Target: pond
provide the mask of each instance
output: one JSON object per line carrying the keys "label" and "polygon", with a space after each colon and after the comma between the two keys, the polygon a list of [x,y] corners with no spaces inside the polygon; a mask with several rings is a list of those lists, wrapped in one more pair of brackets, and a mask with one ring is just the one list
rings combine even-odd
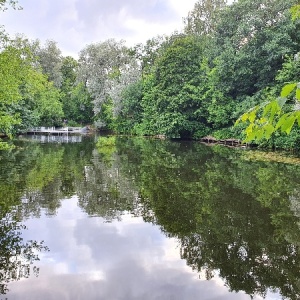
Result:
{"label": "pond", "polygon": [[300,160],[291,157],[282,161],[266,159],[266,154],[240,149],[232,149],[220,146],[209,147],[197,142],[179,141],[165,141],[142,138],[118,137],[114,146],[108,149],[96,148],[96,136],[73,139],[38,138],[29,136],[16,141],[16,149],[0,154],[0,299],[155,299],[245,300],[250,299],[300,299]]}

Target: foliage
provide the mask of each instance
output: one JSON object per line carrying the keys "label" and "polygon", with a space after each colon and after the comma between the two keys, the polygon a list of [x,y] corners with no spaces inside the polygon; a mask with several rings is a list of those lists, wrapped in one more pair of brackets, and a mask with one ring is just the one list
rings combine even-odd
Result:
{"label": "foliage", "polygon": [[298,4],[294,5],[293,5],[290,10],[291,12],[293,22],[294,21],[295,21],[300,18],[300,5]]}
{"label": "foliage", "polygon": [[[97,129],[127,134],[150,135],[161,135],[171,138],[187,138],[198,139],[211,133],[221,138],[243,138],[245,133],[247,141],[254,140],[262,146],[291,148],[297,144],[297,131],[293,130],[293,137],[286,138],[282,132],[289,133],[298,120],[298,100],[300,91],[292,84],[298,82],[300,45],[299,26],[299,3],[295,0],[241,0],[228,3],[224,0],[198,0],[184,20],[184,31],[167,36],[159,36],[128,49],[123,41],[109,40],[88,45],[80,52],[78,61],[70,56],[64,57],[56,42],[49,39],[43,46],[39,40],[31,41],[20,35],[11,41],[8,36],[1,34],[0,71],[0,132],[10,137],[33,126],[59,126],[64,117],[74,124],[94,124]],[[288,94],[282,99],[275,99],[284,85]],[[0,1],[0,10],[5,8],[5,4],[14,5],[16,1]],[[238,126],[232,127],[236,119],[241,116]],[[295,89],[289,93],[288,87]]]}
{"label": "foliage", "polygon": [[111,137],[99,137],[97,142],[96,145],[98,151],[102,156],[103,160],[106,162],[111,162],[112,156],[114,152],[115,154],[116,148],[116,138],[113,136],[109,136]]}
{"label": "foliage", "polygon": [[266,102],[253,108],[249,111],[243,114],[237,121],[237,123],[242,122],[249,122],[249,126],[245,129],[246,137],[246,141],[258,141],[264,139],[269,139],[275,131],[279,130],[288,134],[291,132],[292,128],[297,120],[299,126],[300,124],[300,112],[298,111],[296,105],[296,110],[292,111],[285,112],[283,107],[288,100],[288,98],[292,93],[295,97],[296,101],[300,101],[300,87],[296,83],[292,83],[286,85],[283,87],[279,98]]}
{"label": "foliage", "polygon": [[290,17],[289,8],[297,1],[291,0],[278,0],[274,1],[264,0],[245,0],[235,2],[226,9],[222,10],[216,30],[215,39],[215,53],[219,53],[220,66],[218,69],[219,75],[222,80],[221,84],[223,89],[231,96],[236,99],[246,96],[251,96],[267,86],[274,84],[274,80],[277,72],[281,67],[285,55],[294,54],[299,51],[299,37],[296,33],[299,25],[298,22],[292,22]]}
{"label": "foliage", "polygon": [[149,75],[155,63],[155,62],[161,54],[165,45],[167,42],[168,38],[165,36],[158,36],[151,39],[147,40],[145,44],[139,44],[135,45],[133,49],[129,49],[131,50],[133,56],[139,61],[141,66],[142,72],[145,75]]}
{"label": "foliage", "polygon": [[100,128],[111,128],[113,115],[118,114],[122,106],[120,97],[122,88],[128,84],[135,82],[138,76],[138,66],[135,62],[129,51],[122,43],[111,39],[101,43],[93,44],[89,45],[80,52],[78,75],[78,81],[83,83],[86,87],[92,98],[95,120]]}
{"label": "foliage", "polygon": [[156,62],[154,74],[146,78],[149,83],[146,82],[142,104],[144,112],[144,126],[150,134],[152,132],[160,134],[164,134],[170,137],[185,137],[192,136],[196,129],[197,123],[201,120],[202,114],[197,113],[202,104],[198,96],[200,91],[201,75],[201,57],[202,47],[198,38],[190,36],[179,36],[174,38]]}
{"label": "foliage", "polygon": [[[7,283],[30,277],[30,267],[34,262],[39,260],[38,252],[48,251],[48,247],[44,246],[44,242],[30,241],[24,242],[20,232],[25,229],[25,226],[11,219],[11,215],[7,214],[5,217],[0,219],[0,246],[1,250],[0,265],[0,270],[1,274],[0,281],[0,295],[6,294],[8,292]],[[33,272],[37,277],[39,273],[39,268],[33,266]]]}
{"label": "foliage", "polygon": [[138,134],[137,130],[138,126],[142,121],[142,115],[143,111],[141,103],[143,95],[143,83],[141,80],[134,83],[132,83],[123,88],[121,93],[122,101],[122,108],[114,120],[114,130],[119,133],[134,134]]}
{"label": "foliage", "polygon": [[83,83],[77,83],[77,78],[78,62],[73,58],[68,56],[63,59],[60,71],[61,71],[62,75],[62,82],[60,90],[61,92],[61,100],[63,107],[64,117],[69,121],[67,122],[73,121],[78,123],[89,124],[93,118],[93,107],[90,95]]}
{"label": "foliage", "polygon": [[[60,93],[58,89],[53,86],[53,83],[48,81],[46,76],[39,72],[33,69],[29,69],[26,79],[21,87],[22,95],[22,100],[19,104],[23,104],[14,108],[19,111],[22,119],[23,130],[27,130],[29,128],[33,126],[51,126],[60,124],[64,114],[63,115],[62,105],[60,101]],[[17,129],[22,131],[22,127]]]}
{"label": "foliage", "polygon": [[208,35],[213,33],[219,16],[218,15],[221,10],[225,8],[227,1],[225,0],[200,0],[195,3],[193,10],[189,11],[188,15],[184,20],[185,27],[184,29],[185,33],[190,34],[204,35]]}
{"label": "foliage", "polygon": [[58,88],[61,87],[62,81],[62,74],[61,70],[62,66],[62,56],[61,51],[58,47],[56,42],[48,39],[43,47],[40,44],[38,39],[34,44],[34,49],[33,51],[37,58],[37,60],[44,74],[46,74],[49,80],[49,81],[53,82],[54,86]]}
{"label": "foliage", "polygon": [[5,50],[0,53],[0,104],[1,108],[0,117],[0,129],[1,133],[6,135],[11,136],[12,132],[13,126],[20,123],[19,114],[15,113],[10,113],[9,108],[12,104],[16,103],[21,100],[21,95],[19,91],[19,86],[21,85],[22,81],[26,74],[27,69],[26,65],[20,56],[20,52],[16,49],[8,46]]}

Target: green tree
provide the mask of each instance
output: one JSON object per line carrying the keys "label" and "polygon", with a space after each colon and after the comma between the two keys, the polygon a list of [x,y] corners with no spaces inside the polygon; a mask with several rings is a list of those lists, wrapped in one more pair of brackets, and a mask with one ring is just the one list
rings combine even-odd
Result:
{"label": "green tree", "polygon": [[53,83],[48,81],[47,76],[33,69],[30,69],[20,88],[22,95],[22,99],[14,109],[18,111],[22,121],[20,126],[15,129],[19,131],[25,131],[34,126],[56,126],[61,124],[61,120],[64,116],[61,102],[60,101],[60,93],[58,89],[53,86]]}
{"label": "green tree", "polygon": [[206,104],[201,96],[206,78],[205,71],[201,68],[203,57],[204,48],[201,38],[194,36],[187,36],[183,35],[173,37],[165,48],[161,55],[156,61],[153,73],[145,78],[144,94],[142,102],[144,113],[143,126],[146,134],[163,134],[169,137],[191,137],[196,134],[204,136],[207,131],[207,123]]}
{"label": "green tree", "polygon": [[107,129],[112,129],[113,115],[118,102],[115,102],[115,95],[113,94],[115,90],[116,84],[122,85],[122,78],[126,78],[126,76],[131,70],[131,66],[133,66],[133,58],[129,51],[129,49],[123,45],[123,42],[118,42],[112,39],[101,43],[93,44],[89,45],[80,52],[79,58],[78,81],[84,84],[88,91],[92,99],[94,115],[94,119],[97,127]]}
{"label": "green tree", "polygon": [[[247,141],[259,141],[265,139],[270,139],[273,134],[279,130],[288,134],[290,133],[296,121],[300,126],[300,114],[299,110],[300,92],[300,88],[299,84],[292,82],[284,85],[278,98],[272,95],[264,102],[252,108],[241,116],[237,121],[236,124],[241,123],[246,123],[247,127],[245,130]],[[277,73],[277,81],[282,84],[287,81],[293,81],[299,78],[298,70],[299,58],[297,52],[293,59],[289,58],[287,60],[283,65],[283,68]],[[299,20],[297,13],[299,12],[299,5],[295,5],[290,9],[294,22],[298,22]],[[286,105],[289,103],[293,105]]]}
{"label": "green tree", "polygon": [[217,24],[220,10],[224,9],[228,0],[200,0],[195,3],[193,10],[191,10],[186,18],[184,18],[184,23],[185,25],[184,32],[188,34],[204,35],[208,35],[214,33],[216,25]]}
{"label": "green tree", "polygon": [[52,40],[47,41],[44,46],[41,46],[38,40],[33,43],[35,51],[33,51],[41,68],[43,73],[47,75],[49,81],[52,81],[55,87],[60,88],[62,83],[62,74],[61,70],[62,64],[63,59],[61,51],[58,47],[56,42]]}
{"label": "green tree", "polygon": [[143,111],[141,102],[143,95],[143,83],[141,80],[133,83],[124,88],[121,93],[122,101],[122,108],[116,117],[114,121],[115,125],[114,126],[115,130],[119,133],[139,134],[140,133],[138,128],[142,121],[142,117]]}
{"label": "green tree", "polygon": [[215,34],[215,51],[222,54],[219,55],[220,64],[218,70],[220,74],[222,88],[234,98],[239,100],[252,95],[269,85],[273,85],[275,77],[283,62],[285,55],[290,54],[296,54],[299,50],[299,38],[297,34],[299,24],[291,21],[289,9],[296,1],[294,0],[278,0],[274,1],[266,0],[242,0],[234,3],[221,11]]}
{"label": "green tree", "polygon": [[82,83],[77,83],[78,62],[73,58],[69,56],[63,58],[61,69],[62,76],[61,93],[61,99],[63,106],[64,115],[69,121],[73,121],[77,123],[90,123],[93,117],[93,107],[89,93]]}
{"label": "green tree", "polygon": [[[19,102],[22,98],[19,88],[27,74],[28,66],[25,61],[21,57],[21,53],[16,49],[12,47],[6,47],[0,54],[0,108],[1,106],[0,115],[0,133],[10,136],[13,134],[13,127],[21,122],[19,114],[14,112],[10,112],[10,107],[15,104]],[[7,143],[0,142],[0,149],[7,146]]]}

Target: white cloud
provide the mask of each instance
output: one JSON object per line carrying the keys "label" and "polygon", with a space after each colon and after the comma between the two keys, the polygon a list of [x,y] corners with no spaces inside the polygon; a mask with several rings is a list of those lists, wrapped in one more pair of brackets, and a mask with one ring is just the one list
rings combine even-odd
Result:
{"label": "white cloud", "polygon": [[71,54],[75,55],[89,43],[103,41],[109,38],[122,39],[127,41],[131,45],[142,42],[157,35],[170,34],[176,30],[180,30],[183,25],[182,19],[193,6],[196,0],[128,0],[124,1],[116,0],[91,0],[87,1],[71,0],[33,0],[29,1],[23,0],[18,0],[23,9],[22,11],[15,11],[11,9],[1,15],[2,22],[8,32],[12,34],[23,33],[30,39],[34,39],[38,38],[43,42],[49,39],[57,41],[60,48],[67,55]]}

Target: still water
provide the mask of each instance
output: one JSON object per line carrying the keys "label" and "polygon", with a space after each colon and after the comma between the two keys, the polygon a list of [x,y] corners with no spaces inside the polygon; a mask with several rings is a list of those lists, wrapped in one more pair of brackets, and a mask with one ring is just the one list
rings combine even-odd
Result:
{"label": "still water", "polygon": [[273,299],[300,299],[300,160],[290,157],[284,158],[257,152],[215,146],[210,147],[194,142],[182,142],[162,141],[139,138],[117,138],[115,147],[96,149],[96,137],[83,137],[79,140],[23,139],[16,142],[17,147],[13,151],[0,153],[0,299],[119,299],[185,299],[220,300]]}

